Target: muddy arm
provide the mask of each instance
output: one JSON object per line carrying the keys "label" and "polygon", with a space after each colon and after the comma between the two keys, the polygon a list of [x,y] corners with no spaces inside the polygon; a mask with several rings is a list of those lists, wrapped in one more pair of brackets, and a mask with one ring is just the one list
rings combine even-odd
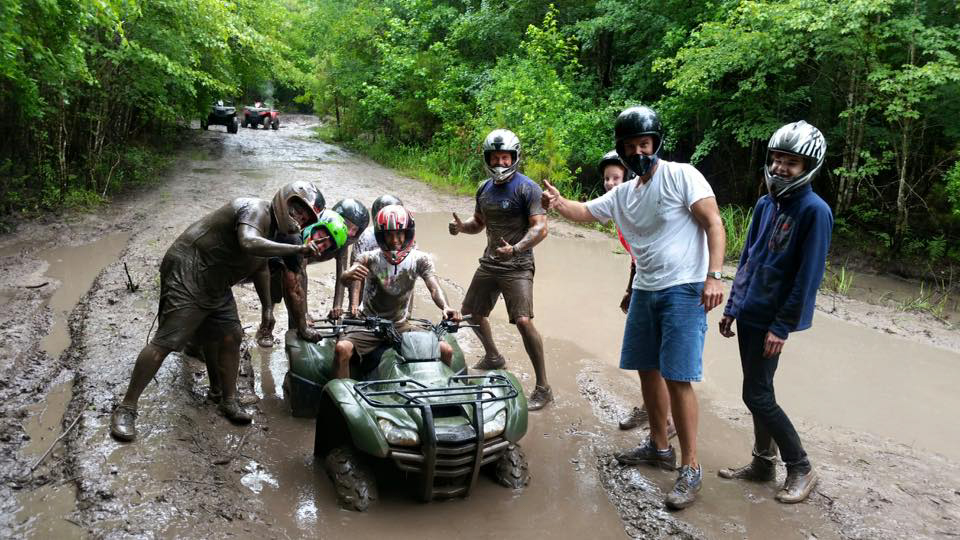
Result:
{"label": "muddy arm", "polygon": [[317,332],[308,326],[306,319],[307,305],[306,290],[303,285],[305,281],[305,271],[306,265],[302,265],[299,272],[293,272],[285,268],[282,271],[283,293],[285,303],[292,323],[291,326],[295,326],[301,338],[310,341],[317,341]]}
{"label": "muddy arm", "polygon": [[443,312],[445,318],[456,320],[460,320],[460,314],[449,306],[444,292],[439,283],[439,281],[435,274],[431,274],[423,278],[434,302]]}
{"label": "muddy arm", "polygon": [[336,258],[336,267],[334,293],[334,297],[331,311],[331,315],[335,317],[341,313],[344,294],[344,290],[347,285],[339,279],[340,276],[347,266],[348,252],[350,248],[345,246],[341,249]]}
{"label": "muddy arm", "polygon": [[249,225],[241,224],[238,228],[238,238],[240,246],[247,253],[255,256],[264,257],[282,257],[300,255],[300,254],[307,255],[314,251],[307,246],[303,246],[274,242],[265,238],[259,230]]}
{"label": "muddy arm", "polygon": [[468,234],[476,234],[482,232],[485,228],[485,222],[482,216],[476,211],[473,216],[465,221],[460,222],[460,232]]}
{"label": "muddy arm", "polygon": [[514,245],[515,251],[522,251],[530,249],[538,244],[547,237],[548,231],[546,215],[543,214],[529,216],[529,223],[530,227],[524,237]]}

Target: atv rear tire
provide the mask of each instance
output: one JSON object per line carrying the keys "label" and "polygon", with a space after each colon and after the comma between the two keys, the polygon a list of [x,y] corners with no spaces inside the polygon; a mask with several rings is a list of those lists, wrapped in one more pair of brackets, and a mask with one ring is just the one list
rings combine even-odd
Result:
{"label": "atv rear tire", "polygon": [[516,489],[522,488],[528,485],[530,481],[530,477],[527,460],[521,448],[515,444],[510,444],[497,461],[495,471],[496,480],[502,485],[509,488]]}
{"label": "atv rear tire", "polygon": [[278,130],[280,125],[279,120],[279,118],[274,118],[271,124],[271,128],[274,130]]}
{"label": "atv rear tire", "polygon": [[234,121],[228,123],[227,128],[228,133],[235,134],[238,132],[238,123],[236,119],[232,120]]}
{"label": "atv rear tire", "polygon": [[333,482],[336,491],[339,505],[343,508],[354,511],[362,512],[367,510],[372,501],[376,499],[376,485],[372,474],[361,462],[353,449],[347,446],[341,446],[330,451],[325,459],[325,469]]}

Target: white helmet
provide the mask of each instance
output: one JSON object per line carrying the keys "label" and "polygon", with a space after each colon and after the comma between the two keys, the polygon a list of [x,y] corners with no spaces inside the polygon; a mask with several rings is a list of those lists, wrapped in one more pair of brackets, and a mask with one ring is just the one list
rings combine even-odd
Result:
{"label": "white helmet", "polygon": [[[819,172],[825,160],[826,150],[826,142],[821,132],[815,127],[802,120],[782,126],[776,131],[770,139],[768,143],[766,166],[764,170],[766,183],[771,195],[780,199],[788,197],[802,186],[812,182]],[[770,168],[772,162],[771,153],[774,151],[794,155],[803,159],[805,163],[804,172],[797,176],[790,178],[784,178],[771,173]]]}
{"label": "white helmet", "polygon": [[[483,143],[483,156],[485,169],[496,184],[502,184],[509,180],[516,171],[520,160],[520,143],[519,139],[512,131],[505,129],[495,129],[488,134]],[[495,151],[506,151],[510,153],[512,157],[512,162],[510,167],[491,167],[489,163],[490,155]]]}

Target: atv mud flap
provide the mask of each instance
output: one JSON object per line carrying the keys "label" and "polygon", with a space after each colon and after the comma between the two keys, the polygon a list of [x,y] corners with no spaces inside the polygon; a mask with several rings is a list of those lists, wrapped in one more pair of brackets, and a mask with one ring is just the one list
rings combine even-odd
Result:
{"label": "atv mud flap", "polygon": [[313,382],[288,371],[285,377],[285,389],[292,411],[293,417],[311,418],[315,418],[319,413],[323,387]]}

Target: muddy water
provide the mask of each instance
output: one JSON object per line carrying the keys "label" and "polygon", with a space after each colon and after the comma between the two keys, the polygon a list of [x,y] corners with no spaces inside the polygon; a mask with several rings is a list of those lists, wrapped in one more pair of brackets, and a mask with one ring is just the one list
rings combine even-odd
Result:
{"label": "muddy water", "polygon": [[899,309],[918,309],[928,311],[945,320],[955,323],[960,317],[960,298],[955,294],[951,295],[935,284],[902,279],[895,276],[860,273],[850,273],[852,282],[847,294],[849,297],[880,305],[886,305]]}
{"label": "muddy water", "polygon": [[129,237],[129,233],[116,233],[103,237],[92,243],[79,246],[58,247],[38,253],[38,257],[47,260],[49,265],[46,275],[59,280],[61,284],[51,298],[48,304],[54,315],[54,321],[48,334],[42,339],[41,347],[52,358],[57,358],[69,345],[69,330],[66,323],[67,318],[82,295],[88,291],[94,279],[106,265],[114,261],[125,246]]}

